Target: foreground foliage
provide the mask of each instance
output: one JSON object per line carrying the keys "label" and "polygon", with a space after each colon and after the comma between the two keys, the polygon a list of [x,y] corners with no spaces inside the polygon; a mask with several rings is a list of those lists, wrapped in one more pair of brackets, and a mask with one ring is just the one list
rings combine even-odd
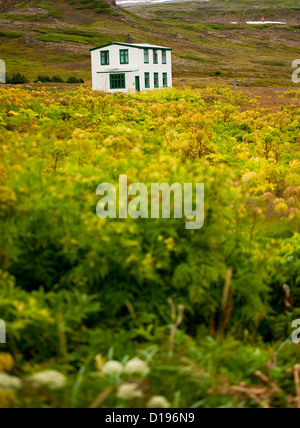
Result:
{"label": "foreground foliage", "polygon": [[[299,270],[300,236],[300,164],[299,107],[292,105],[274,110],[262,109],[257,99],[224,88],[199,90],[181,89],[134,95],[100,95],[83,86],[76,90],[48,90],[42,87],[31,91],[19,88],[0,89],[0,212],[1,226],[0,316],[7,324],[7,345],[0,345],[0,391],[0,406],[98,407],[102,406],[207,407],[296,406],[294,378],[298,374],[299,347],[291,342],[291,322],[300,316]],[[127,174],[130,183],[205,183],[205,227],[198,231],[185,230],[184,220],[99,220],[95,214],[97,185],[104,182],[117,184],[119,174]]]}

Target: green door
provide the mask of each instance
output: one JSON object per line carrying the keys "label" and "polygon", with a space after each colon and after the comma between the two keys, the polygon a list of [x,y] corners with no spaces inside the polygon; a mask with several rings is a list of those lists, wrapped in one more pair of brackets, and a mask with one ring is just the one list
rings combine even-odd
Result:
{"label": "green door", "polygon": [[138,91],[139,93],[140,89],[140,78],[141,77],[137,76],[135,78],[135,85],[136,91]]}

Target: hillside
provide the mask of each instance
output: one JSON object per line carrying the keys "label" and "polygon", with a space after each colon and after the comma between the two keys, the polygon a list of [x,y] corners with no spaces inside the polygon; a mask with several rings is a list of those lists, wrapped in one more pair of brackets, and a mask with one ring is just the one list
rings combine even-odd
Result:
{"label": "hillside", "polygon": [[[89,48],[110,41],[125,41],[129,33],[135,42],[147,42],[170,46],[174,49],[173,55],[175,84],[189,83],[194,85],[215,84],[232,84],[232,78],[237,77],[242,85],[247,85],[250,77],[254,86],[287,86],[291,85],[290,72],[291,62],[299,56],[298,49],[300,41],[300,12],[293,0],[282,1],[279,7],[274,8],[271,2],[243,2],[212,0],[209,4],[205,2],[193,2],[162,4],[147,6],[131,6],[126,9],[115,6],[113,1],[100,0],[90,2],[59,0],[54,3],[37,1],[18,2],[0,0],[0,57],[7,62],[8,72],[23,72],[33,81],[40,73],[59,74],[64,77],[72,73],[90,82],[90,63]],[[288,22],[285,26],[251,26],[244,24],[247,19],[260,20],[263,16],[267,19]],[[236,21],[239,25],[231,25],[231,21]],[[16,57],[16,52],[23,53]]]}

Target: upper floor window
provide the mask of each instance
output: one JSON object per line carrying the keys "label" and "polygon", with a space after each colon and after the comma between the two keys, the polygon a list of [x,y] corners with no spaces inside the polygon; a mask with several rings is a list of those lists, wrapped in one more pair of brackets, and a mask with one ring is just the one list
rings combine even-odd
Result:
{"label": "upper floor window", "polygon": [[156,49],[154,50],[153,51],[153,62],[154,64],[158,64],[158,50]]}
{"label": "upper floor window", "polygon": [[167,64],[167,51],[163,50],[162,53],[162,64]]}
{"label": "upper floor window", "polygon": [[101,65],[109,65],[109,51],[102,51],[101,54]]}
{"label": "upper floor window", "polygon": [[144,49],[144,62],[145,64],[149,64],[149,49]]}
{"label": "upper floor window", "polygon": [[127,50],[120,50],[120,64],[129,64],[129,51]]}

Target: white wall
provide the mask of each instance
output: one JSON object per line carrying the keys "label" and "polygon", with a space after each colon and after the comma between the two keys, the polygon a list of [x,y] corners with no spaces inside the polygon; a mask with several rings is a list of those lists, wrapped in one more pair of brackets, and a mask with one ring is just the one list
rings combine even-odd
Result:
{"label": "white wall", "polygon": [[6,65],[4,61],[0,59],[0,83],[4,83],[5,85],[6,81]]}
{"label": "white wall", "polygon": [[[92,68],[93,90],[99,90],[107,92],[126,92],[135,91],[135,77],[140,76],[140,87],[141,91],[145,90],[154,90],[154,73],[159,73],[159,88],[163,87],[162,75],[167,72],[168,76],[168,86],[172,88],[172,66],[171,51],[166,51],[167,57],[167,64],[162,64],[162,50],[158,50],[159,59],[158,64],[153,64],[153,48],[149,49],[149,64],[144,64],[144,49],[131,46],[112,45],[105,48],[95,50],[91,52],[92,60]],[[125,73],[126,83],[126,90],[120,89],[110,90],[110,70],[118,70],[118,73]],[[129,54],[129,64],[120,64],[120,50],[128,48]],[[101,51],[109,51],[110,55],[110,65],[101,66]],[[150,88],[145,88],[145,73],[150,72]]]}

